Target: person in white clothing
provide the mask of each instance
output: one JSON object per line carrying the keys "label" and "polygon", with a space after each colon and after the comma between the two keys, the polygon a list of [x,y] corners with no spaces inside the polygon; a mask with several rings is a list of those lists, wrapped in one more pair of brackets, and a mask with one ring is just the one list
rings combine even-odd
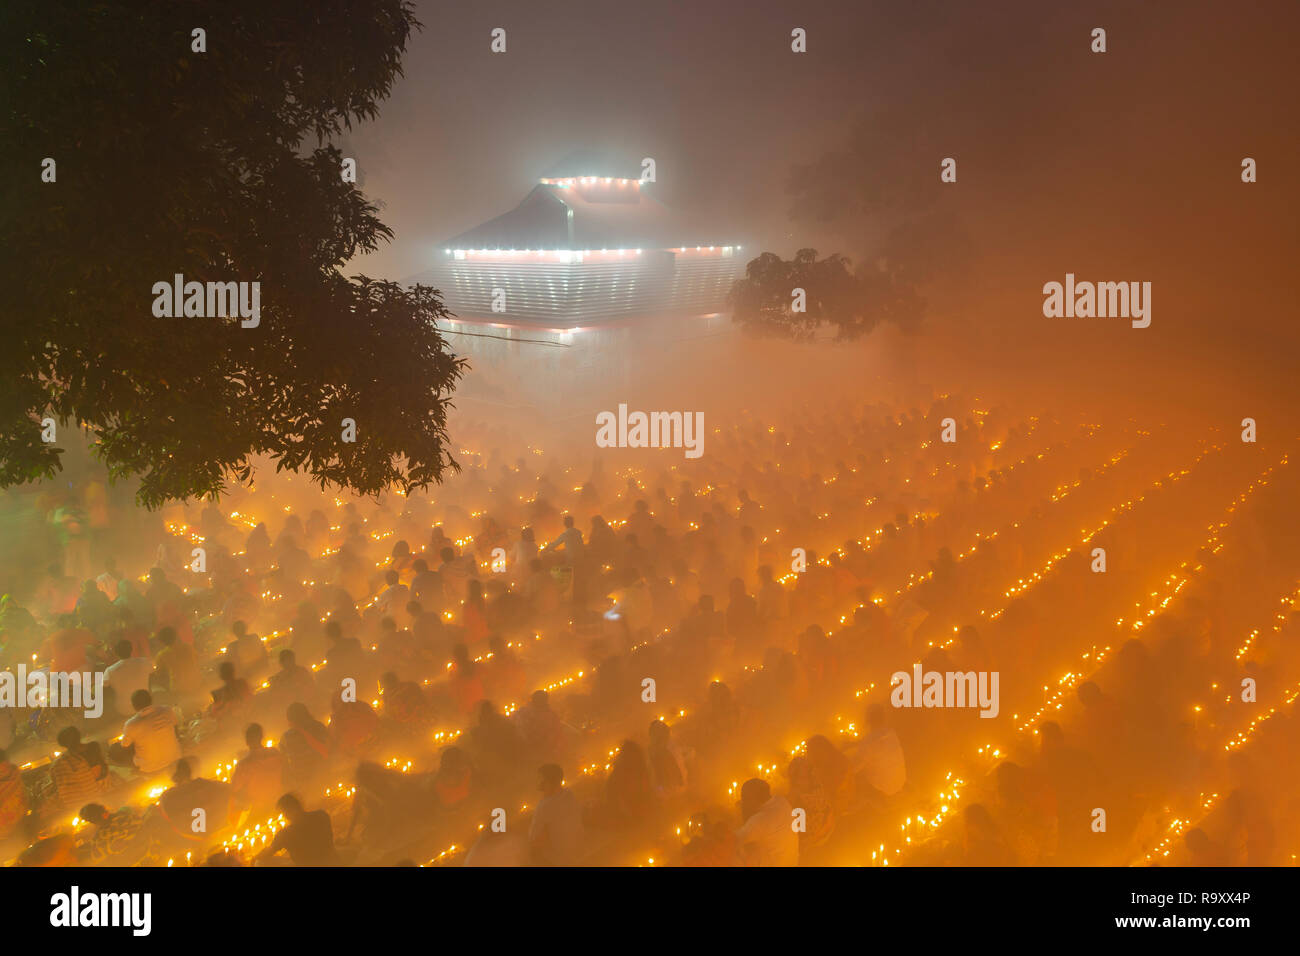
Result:
{"label": "person in white clothing", "polygon": [[574,565],[581,558],[584,548],[583,536],[575,526],[573,515],[566,515],[564,519],[564,531],[555,539],[546,545],[544,551],[549,552],[560,550],[569,565]]}
{"label": "person in white clothing", "polygon": [[131,700],[136,712],[124,725],[120,747],[130,755],[132,765],[142,773],[156,773],[172,766],[181,758],[181,749],[177,731],[177,722],[175,714],[171,709],[154,704],[148,691],[140,690],[133,694]]}
{"label": "person in white clothing", "polygon": [[852,757],[854,768],[876,792],[885,797],[892,797],[902,790],[907,780],[905,758],[901,743],[894,729],[887,724],[887,711],[878,703],[869,707],[867,717],[869,730],[853,750]]}
{"label": "person in white clothing", "polygon": [[148,690],[150,676],[153,671],[153,662],[147,658],[133,656],[133,646],[131,641],[123,639],[114,644],[114,650],[119,659],[104,671],[104,686],[113,688],[117,711],[122,717],[129,717],[135,712],[130,701],[137,690]]}
{"label": "person in white clothing", "polygon": [[777,866],[792,867],[798,864],[799,850],[798,835],[793,826],[794,820],[791,806],[784,797],[772,794],[767,782],[759,778],[751,778],[742,786],[740,807],[744,822],[737,832],[736,841],[743,859],[750,866]]}

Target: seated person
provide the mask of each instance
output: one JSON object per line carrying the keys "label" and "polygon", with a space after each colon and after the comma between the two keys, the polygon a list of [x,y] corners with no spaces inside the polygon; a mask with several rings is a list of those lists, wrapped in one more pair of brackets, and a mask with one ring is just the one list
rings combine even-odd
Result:
{"label": "seated person", "polygon": [[149,691],[139,690],[132,695],[131,701],[136,714],[125,722],[120,742],[110,745],[109,754],[114,762],[133,767],[143,774],[157,773],[175,764],[181,758],[181,749],[178,735],[176,714],[172,709],[155,704]]}
{"label": "seated person", "polygon": [[330,723],[331,734],[340,752],[354,756],[358,755],[367,750],[376,740],[380,729],[379,717],[367,700],[344,701],[341,696],[335,696],[332,703]]}
{"label": "seated person", "polygon": [[544,756],[554,756],[560,753],[566,742],[565,726],[558,715],[550,707],[548,693],[544,690],[537,690],[532,695],[529,703],[515,712],[514,719],[521,733],[525,746],[535,753]]}
{"label": "seated person", "polygon": [[294,650],[284,649],[279,652],[278,658],[280,669],[269,678],[270,689],[274,693],[290,701],[312,699],[315,691],[315,685],[312,673],[309,669],[297,663]]}
{"label": "seated person", "polygon": [[474,784],[474,774],[472,762],[464,751],[454,746],[449,746],[441,753],[439,768],[434,777],[434,788],[438,805],[443,809],[449,809],[463,803],[469,796]]}
{"label": "seated person", "polygon": [[413,727],[429,721],[432,717],[431,703],[420,685],[412,681],[401,681],[395,672],[389,671],[382,675],[380,680],[381,692],[381,710],[383,717],[403,727]]}
{"label": "seated person", "polygon": [[555,866],[572,865],[579,862],[583,854],[585,839],[581,807],[571,790],[565,788],[562,768],[555,764],[546,764],[539,769],[539,789],[543,795],[534,811],[529,834],[530,854],[534,864]]}
{"label": "seated person", "polygon": [[157,865],[161,860],[159,840],[165,826],[155,814],[153,808],[144,809],[132,806],[124,806],[110,813],[102,804],[93,803],[80,808],[79,817],[94,827],[91,837],[81,848],[80,855],[88,864],[106,866]]}
{"label": "seated person", "polygon": [[74,614],[65,614],[58,617],[57,628],[45,641],[39,652],[40,658],[50,661],[50,672],[79,673],[90,669],[90,654],[97,644],[97,639],[92,631],[84,627],[77,626]]}
{"label": "seated person", "polygon": [[650,725],[649,732],[650,743],[647,752],[653,786],[660,797],[675,797],[685,792],[688,784],[687,756],[672,738],[670,728],[661,720],[656,720]]}
{"label": "seated person", "polygon": [[267,665],[268,656],[264,642],[258,635],[249,631],[244,621],[238,620],[231,625],[234,638],[227,646],[226,651],[228,659],[235,664],[238,674],[251,675],[257,673]]}
{"label": "seated person", "polygon": [[248,684],[245,680],[236,677],[235,665],[229,661],[223,661],[219,666],[219,675],[222,681],[222,686],[212,692],[211,715],[219,720],[227,720],[240,715],[251,700],[252,694]]}
{"label": "seated person", "polygon": [[257,862],[265,863],[282,851],[287,853],[294,865],[303,866],[323,866],[336,865],[338,861],[333,839],[332,819],[324,810],[306,811],[298,798],[288,793],[279,800],[277,807],[288,823],[276,836],[273,842],[257,856]]}
{"label": "seated person", "polygon": [[286,762],[286,773],[290,784],[297,786],[323,768],[333,751],[333,744],[329,729],[312,716],[305,704],[296,702],[288,706],[286,714],[289,726],[281,738],[280,748]]}
{"label": "seated person", "polygon": [[172,779],[174,785],[163,793],[159,805],[163,817],[170,825],[174,833],[187,840],[205,843],[210,837],[226,827],[230,821],[231,786],[223,782],[194,776],[190,760],[183,758],[177,764]]}
{"label": "seated person", "polygon": [[231,804],[233,810],[249,809],[255,814],[270,812],[279,796],[285,792],[285,760],[278,749],[264,745],[262,725],[253,723],[246,728],[245,741],[249,749],[248,754],[237,762],[231,781]]}
{"label": "seated person", "polygon": [[69,726],[59,732],[57,740],[63,751],[51,765],[50,774],[54,787],[55,799],[61,808],[69,810],[83,806],[89,799],[101,795],[113,785],[114,779],[110,772],[99,743],[83,742],[77,728]]}
{"label": "seated person", "polygon": [[354,676],[363,659],[363,649],[358,639],[354,637],[345,637],[341,626],[336,620],[331,620],[326,625],[325,631],[328,642],[327,659],[332,672]]}
{"label": "seated person", "polygon": [[135,656],[135,647],[129,639],[118,639],[114,647],[118,660],[104,671],[104,685],[113,690],[119,716],[128,717],[132,714],[131,697],[136,690],[148,690],[150,677],[153,671],[153,663],[146,657]]}
{"label": "seated person", "polygon": [[772,794],[768,783],[760,778],[752,778],[744,783],[741,790],[740,807],[743,823],[736,833],[736,841],[741,855],[747,865],[792,867],[797,865],[799,856],[799,838],[792,826],[792,808],[784,797]]}
{"label": "seated person", "polygon": [[192,645],[179,640],[176,630],[171,627],[162,627],[156,636],[162,647],[155,660],[154,684],[170,692],[174,700],[182,700],[200,694],[202,681],[196,655]]}

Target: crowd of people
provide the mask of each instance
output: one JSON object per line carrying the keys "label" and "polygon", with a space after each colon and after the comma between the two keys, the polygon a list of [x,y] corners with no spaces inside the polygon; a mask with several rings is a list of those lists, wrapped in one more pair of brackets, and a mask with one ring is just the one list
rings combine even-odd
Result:
{"label": "crowd of people", "polygon": [[[62,556],[35,584],[0,600],[0,666],[103,676],[102,709],[0,706],[0,848],[16,865],[978,865],[1291,863],[1300,843],[1293,770],[1273,764],[1295,746],[1297,556],[1291,540],[1295,483],[1284,457],[1242,452],[1229,437],[1013,414],[966,397],[942,396],[912,408],[856,402],[738,419],[710,433],[708,454],[692,462],[654,450],[542,451],[497,422],[473,422],[460,473],[430,492],[372,500],[334,497],[299,477],[276,474],[218,500],[167,508],[147,541],[82,536],[67,508]],[[999,673],[1002,702],[993,720],[968,707],[897,707],[891,678],[919,661],[923,672]]]}

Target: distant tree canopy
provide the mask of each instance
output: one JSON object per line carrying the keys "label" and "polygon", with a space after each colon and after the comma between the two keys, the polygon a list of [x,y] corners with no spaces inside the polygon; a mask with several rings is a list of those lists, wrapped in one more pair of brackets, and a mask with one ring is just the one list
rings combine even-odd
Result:
{"label": "distant tree canopy", "polygon": [[[908,330],[915,328],[923,312],[923,303],[913,288],[879,266],[854,269],[847,258],[835,254],[819,261],[815,249],[800,249],[792,260],[785,260],[772,253],[765,253],[747,263],[746,276],[733,285],[730,300],[734,319],[750,334],[803,340],[813,337],[821,326],[832,326],[838,339],[855,339],[869,332],[881,321],[891,321]],[[802,311],[796,311],[797,290],[803,290]]]}
{"label": "distant tree canopy", "polygon": [[[374,116],[401,71],[400,58],[417,20],[404,0],[352,0],[348,3],[282,3],[275,0],[131,0],[90,4],[42,0],[8,0],[0,49],[5,66],[0,161],[0,235],[6,275],[0,306],[0,487],[55,474],[63,451],[41,439],[43,417],[87,427],[93,450],[115,478],[138,475],[142,505],[219,492],[229,480],[248,481],[254,456],[267,455],[279,468],[306,472],[321,484],[365,493],[425,487],[455,468],[445,431],[448,399],[464,369],[435,330],[434,320],[447,314],[436,290],[342,275],[343,263],[392,237],[373,204],[343,174],[343,155],[331,140]],[[239,317],[156,316],[154,285],[178,275],[187,283],[260,283],[260,323],[243,328]],[[355,443],[342,442],[344,418],[355,421]],[[207,51],[195,51],[199,28]]]}

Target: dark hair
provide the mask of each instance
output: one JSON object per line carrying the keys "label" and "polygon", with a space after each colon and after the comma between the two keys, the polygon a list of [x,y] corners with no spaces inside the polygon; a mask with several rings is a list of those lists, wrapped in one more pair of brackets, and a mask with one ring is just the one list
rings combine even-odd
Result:
{"label": "dark hair", "polygon": [[753,805],[761,805],[767,803],[771,798],[771,789],[767,781],[760,778],[751,778],[742,785],[741,792],[742,803]]}
{"label": "dark hair", "polygon": [[77,816],[94,824],[99,824],[108,817],[108,811],[104,805],[97,803],[93,803],[82,806]]}
{"label": "dark hair", "polygon": [[292,812],[302,812],[304,808],[300,800],[293,793],[285,793],[277,802],[277,807],[281,812],[287,816]]}

